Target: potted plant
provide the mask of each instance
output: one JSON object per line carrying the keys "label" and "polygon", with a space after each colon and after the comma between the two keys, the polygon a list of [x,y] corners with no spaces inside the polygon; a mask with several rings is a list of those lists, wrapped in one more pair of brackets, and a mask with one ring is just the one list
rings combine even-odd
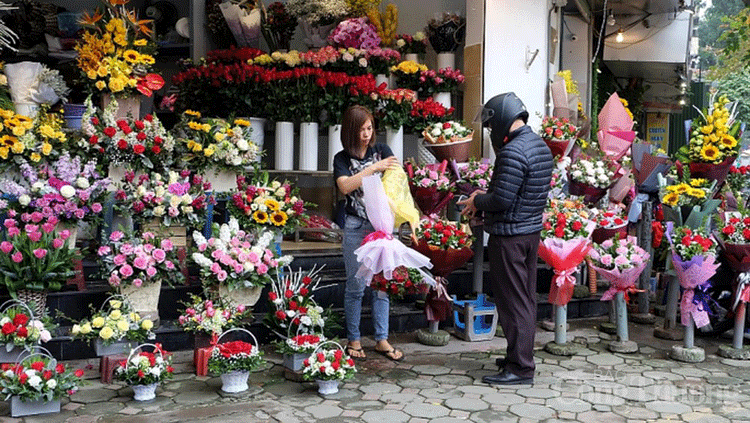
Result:
{"label": "potted plant", "polygon": [[222,391],[230,393],[235,393],[242,392],[248,389],[247,380],[250,372],[256,370],[265,364],[257,345],[257,340],[251,332],[240,328],[235,328],[224,332],[216,342],[220,341],[222,337],[233,331],[239,331],[249,334],[253,341],[252,343],[237,340],[232,342],[218,343],[215,345],[211,355],[208,360],[208,368],[210,373],[220,375],[222,382]]}
{"label": "potted plant", "polygon": [[15,362],[23,350],[29,350],[40,342],[48,342],[51,338],[50,330],[52,326],[47,319],[39,319],[35,317],[31,309],[23,303],[15,300],[8,300],[0,306],[0,343],[4,344],[4,348],[0,346],[0,362],[6,363]]}
{"label": "potted plant", "polygon": [[92,310],[92,317],[73,324],[70,334],[75,339],[94,340],[97,356],[103,356],[121,354],[129,351],[129,342],[139,343],[155,339],[155,335],[152,331],[154,324],[150,319],[142,319],[138,313],[134,311],[123,296],[112,296],[105,301],[99,310]]}
{"label": "potted plant", "polygon": [[214,290],[229,304],[236,306],[240,304],[252,307],[257,301],[264,286],[269,283],[279,267],[291,262],[292,256],[282,256],[271,249],[274,235],[271,231],[262,231],[255,236],[240,229],[237,219],[231,218],[229,223],[220,225],[213,224],[213,237],[207,240],[201,233],[196,231],[193,235],[198,251],[192,254],[193,261],[200,267],[203,283],[209,288]]}
{"label": "potted plant", "polygon": [[63,284],[75,274],[74,262],[79,256],[77,252],[68,247],[69,230],[55,231],[59,221],[55,216],[45,218],[27,213],[19,215],[12,209],[8,211],[8,218],[4,222],[7,240],[0,242],[0,278],[12,297],[30,305],[36,316],[42,316],[46,305],[46,292],[60,290]]}
{"label": "potted plant", "polygon": [[[114,373],[115,379],[124,382],[133,388],[135,401],[147,401],[155,398],[155,391],[158,385],[173,377],[172,357],[158,344],[142,344],[131,351],[126,361],[120,362]],[[152,352],[143,351],[144,346],[153,348]]]}
{"label": "potted plant", "polygon": [[333,341],[327,341],[320,344],[316,350],[303,362],[303,378],[310,381],[315,380],[319,388],[318,392],[322,395],[330,395],[338,392],[338,387],[341,381],[351,378],[356,371],[354,360],[345,353],[341,345]]}
{"label": "potted plant", "polygon": [[158,318],[158,302],[162,283],[170,284],[182,282],[185,276],[178,268],[179,260],[177,256],[177,249],[169,239],[159,239],[151,232],[144,232],[138,236],[126,238],[124,233],[120,231],[113,231],[107,244],[100,247],[97,253],[101,259],[106,277],[110,285],[128,300],[136,313],[155,322]]}
{"label": "potted plant", "polygon": [[73,371],[63,364],[58,362],[45,350],[40,347],[40,352],[33,353],[16,364],[2,363],[0,375],[0,381],[1,393],[10,399],[11,417],[17,417],[48,413],[55,413],[60,411],[60,401],[62,397],[75,393],[82,384],[83,370],[79,369]]}

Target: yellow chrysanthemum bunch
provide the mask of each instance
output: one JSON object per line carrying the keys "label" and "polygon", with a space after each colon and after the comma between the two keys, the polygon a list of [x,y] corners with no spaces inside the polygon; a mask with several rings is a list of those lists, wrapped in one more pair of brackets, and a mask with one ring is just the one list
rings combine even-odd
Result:
{"label": "yellow chrysanthemum bunch", "polygon": [[722,162],[727,158],[737,156],[740,145],[735,137],[734,118],[726,106],[730,102],[726,96],[722,96],[717,100],[712,102],[711,108],[701,115],[701,119],[696,119],[693,124],[688,148],[690,161],[718,164]]}
{"label": "yellow chrysanthemum bunch", "polygon": [[[96,91],[122,94],[133,92],[140,84],[149,89],[157,89],[143,82],[143,78],[149,71],[155,60],[152,54],[155,48],[148,38],[151,34],[150,20],[138,20],[134,12],[126,10],[123,5],[128,2],[121,0],[103,0],[104,12],[97,9],[91,16],[86,12],[79,22],[86,31],[75,48],[78,53],[77,64],[84,77]],[[148,89],[137,89],[148,96]]]}
{"label": "yellow chrysanthemum bunch", "polygon": [[398,8],[393,3],[389,3],[386,7],[385,13],[381,14],[378,8],[374,7],[367,12],[367,16],[369,20],[375,27],[378,35],[381,39],[383,46],[391,46],[394,42],[398,24]]}
{"label": "yellow chrysanthemum bunch", "polygon": [[628,106],[629,106],[629,104],[627,100],[623,98],[620,98],[620,102],[622,103],[624,107],[626,112],[632,121],[634,118],[634,117]]}
{"label": "yellow chrysanthemum bunch", "polygon": [[62,129],[62,118],[56,113],[48,113],[44,108],[38,113],[36,119],[17,114],[11,110],[0,109],[0,159],[7,162],[14,157],[21,157],[38,163],[42,158],[52,155],[57,151],[56,147],[65,142],[67,138]]}
{"label": "yellow chrysanthemum bunch", "polygon": [[365,16],[369,10],[378,8],[382,0],[346,0],[348,12],[351,17],[356,17]]}

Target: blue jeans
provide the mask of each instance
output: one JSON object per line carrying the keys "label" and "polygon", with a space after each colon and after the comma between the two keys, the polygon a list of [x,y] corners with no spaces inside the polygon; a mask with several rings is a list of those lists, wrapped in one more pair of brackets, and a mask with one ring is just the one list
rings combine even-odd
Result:
{"label": "blue jeans", "polygon": [[[352,215],[346,215],[342,247],[347,279],[346,283],[344,303],[346,320],[347,338],[349,342],[360,340],[360,326],[362,303],[367,281],[359,281],[355,276],[360,266],[354,252],[361,244],[365,236],[374,231],[370,222]],[[389,297],[385,292],[372,290],[372,312],[374,328],[374,337],[377,342],[388,338],[389,324]]]}

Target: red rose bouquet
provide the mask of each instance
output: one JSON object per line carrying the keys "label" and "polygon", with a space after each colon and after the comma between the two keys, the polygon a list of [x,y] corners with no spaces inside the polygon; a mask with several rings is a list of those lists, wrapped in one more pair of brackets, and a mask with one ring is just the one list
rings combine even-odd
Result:
{"label": "red rose bouquet", "polygon": [[423,219],[416,231],[418,243],[411,247],[428,257],[433,265],[432,274],[445,277],[457,268],[462,266],[473,256],[472,243],[473,239],[468,231],[464,231],[456,222],[440,220]]}
{"label": "red rose bouquet", "polygon": [[734,272],[740,275],[740,282],[736,289],[734,308],[741,302],[750,302],[750,284],[746,278],[741,276],[750,272],[750,214],[746,209],[739,212],[732,213],[730,217],[723,220],[719,217],[716,221],[717,231],[715,235],[717,241],[721,247],[721,252]]}
{"label": "red rose bouquet", "polygon": [[613,207],[593,217],[596,223],[596,227],[592,234],[592,239],[594,243],[600,244],[607,239],[615,237],[619,235],[625,236],[627,233],[628,221],[622,209]]}
{"label": "red rose bouquet", "polygon": [[709,235],[699,230],[692,229],[684,226],[675,228],[672,222],[667,222],[667,235],[672,251],[672,262],[683,292],[680,305],[681,311],[681,321],[683,325],[690,325],[694,321],[698,328],[704,327],[710,323],[708,315],[709,307],[708,302],[710,298],[706,292],[711,286],[709,279],[715,274],[720,264],[716,261],[716,245]]}
{"label": "red rose bouquet", "polygon": [[559,201],[551,198],[544,213],[543,227],[539,249],[539,257],[553,268],[554,274],[549,295],[549,301],[556,305],[566,305],[571,299],[575,282],[574,273],[591,248],[591,236],[595,223],[588,219],[589,215],[582,203],[573,201]]}
{"label": "red rose bouquet", "polygon": [[427,293],[428,285],[423,282],[423,278],[421,273],[418,269],[410,268],[403,266],[399,266],[393,270],[391,279],[387,279],[382,272],[375,275],[370,283],[370,288],[385,292],[393,298],[397,299],[402,298],[406,295],[410,295],[422,293]]}
{"label": "red rose bouquet", "polygon": [[257,346],[247,342],[241,341],[234,341],[217,344],[212,351],[211,355],[208,360],[208,368],[209,372],[219,375],[235,371],[242,372],[252,371],[265,364],[262,355]]}
{"label": "red rose bouquet", "polygon": [[545,142],[549,147],[553,155],[562,157],[567,156],[574,144],[579,128],[572,124],[568,118],[560,118],[552,116],[545,116],[542,121],[540,135]]}

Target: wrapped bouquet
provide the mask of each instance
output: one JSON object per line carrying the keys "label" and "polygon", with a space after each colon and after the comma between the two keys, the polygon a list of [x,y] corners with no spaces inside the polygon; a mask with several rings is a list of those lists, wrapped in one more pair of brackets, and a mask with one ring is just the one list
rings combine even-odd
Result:
{"label": "wrapped bouquet", "polygon": [[454,185],[446,172],[447,168],[447,160],[437,164],[429,164],[422,167],[417,166],[408,161],[406,164],[406,172],[409,178],[409,184],[412,195],[415,201],[424,214],[429,215],[437,213],[444,208],[453,197],[453,193]]}
{"label": "wrapped bouquet", "polygon": [[595,244],[589,253],[592,260],[594,269],[612,283],[610,287],[602,296],[601,301],[607,301],[613,299],[616,293],[623,292],[627,303],[629,293],[637,292],[635,284],[648,263],[650,256],[647,252],[638,246],[636,237],[630,236],[625,236],[614,239],[608,239],[600,244]]}
{"label": "wrapped bouquet", "polygon": [[438,276],[445,277],[459,267],[463,266],[473,255],[472,245],[473,239],[469,231],[463,229],[455,222],[440,220],[423,219],[416,230],[417,244],[412,245],[412,247],[429,258],[432,265],[432,273]]}

